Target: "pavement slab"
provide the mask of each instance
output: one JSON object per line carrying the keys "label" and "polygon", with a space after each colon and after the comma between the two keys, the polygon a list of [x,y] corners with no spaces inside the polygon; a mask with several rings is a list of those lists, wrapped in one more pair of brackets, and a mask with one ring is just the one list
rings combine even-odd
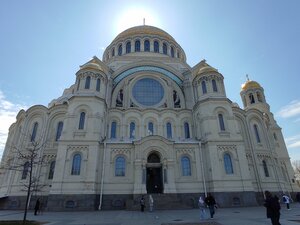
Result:
{"label": "pavement slab", "polygon": [[[152,212],[144,211],[146,212],[121,210],[111,211],[91,211],[57,212],[49,212],[45,211],[41,214],[34,216],[33,211],[29,211],[27,219],[43,222],[48,225],[271,225],[270,219],[266,218],[266,209],[262,206],[255,207],[220,208],[218,208],[213,219],[200,220],[200,209],[170,210],[155,210]],[[300,203],[293,203],[291,206],[291,211],[286,209],[285,205],[282,205],[280,222],[284,225],[300,225]],[[22,220],[23,216],[23,211],[0,210],[0,221],[11,220]],[[206,214],[208,217],[209,213],[207,208]]]}

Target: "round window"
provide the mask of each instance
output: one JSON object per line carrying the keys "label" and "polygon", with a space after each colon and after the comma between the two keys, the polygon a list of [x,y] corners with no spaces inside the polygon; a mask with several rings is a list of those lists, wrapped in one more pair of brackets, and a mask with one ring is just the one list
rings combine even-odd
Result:
{"label": "round window", "polygon": [[152,106],[158,104],[163,98],[164,94],[164,90],[162,85],[156,80],[149,78],[145,78],[138,80],[134,85],[132,90],[132,94],[134,98],[138,103],[143,105],[146,106]]}

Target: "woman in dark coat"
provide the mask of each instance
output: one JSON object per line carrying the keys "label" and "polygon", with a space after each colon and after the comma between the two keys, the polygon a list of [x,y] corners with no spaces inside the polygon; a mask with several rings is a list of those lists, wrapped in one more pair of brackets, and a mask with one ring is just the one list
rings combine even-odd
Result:
{"label": "woman in dark coat", "polygon": [[272,223],[272,225],[282,225],[279,223],[280,215],[280,206],[278,197],[273,197],[272,195],[269,191],[265,191],[265,201],[264,205],[266,208],[267,218],[270,218]]}

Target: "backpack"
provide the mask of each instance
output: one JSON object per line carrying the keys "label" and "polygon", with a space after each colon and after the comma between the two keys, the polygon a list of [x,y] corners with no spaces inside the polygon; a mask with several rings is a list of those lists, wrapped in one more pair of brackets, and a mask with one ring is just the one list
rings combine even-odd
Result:
{"label": "backpack", "polygon": [[283,196],[282,199],[282,200],[285,204],[288,200],[286,196]]}

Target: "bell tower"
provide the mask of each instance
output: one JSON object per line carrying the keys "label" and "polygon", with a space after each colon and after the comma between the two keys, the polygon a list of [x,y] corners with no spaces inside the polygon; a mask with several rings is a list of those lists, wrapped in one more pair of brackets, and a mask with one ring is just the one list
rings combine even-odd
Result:
{"label": "bell tower", "polygon": [[246,75],[247,79],[245,83],[242,86],[240,94],[241,96],[244,108],[246,111],[250,109],[255,108],[263,112],[268,113],[270,112],[270,107],[268,103],[266,101],[264,93],[264,90],[258,82],[250,80],[248,75]]}

